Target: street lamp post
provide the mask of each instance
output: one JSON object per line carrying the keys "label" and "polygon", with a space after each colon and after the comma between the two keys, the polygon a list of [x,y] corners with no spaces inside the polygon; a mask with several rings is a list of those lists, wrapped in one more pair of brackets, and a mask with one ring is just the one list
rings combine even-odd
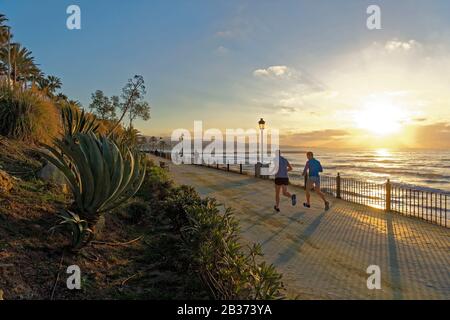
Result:
{"label": "street lamp post", "polygon": [[263,132],[265,128],[265,122],[263,118],[262,117],[258,123],[261,133],[261,149],[260,147],[261,152],[261,156],[260,161],[262,165],[263,162],[263,142],[264,144],[263,136]]}
{"label": "street lamp post", "polygon": [[181,159],[183,165],[184,163],[184,147],[183,143],[184,139],[184,135],[183,133],[180,137],[180,140],[179,140],[182,144],[181,155]]}

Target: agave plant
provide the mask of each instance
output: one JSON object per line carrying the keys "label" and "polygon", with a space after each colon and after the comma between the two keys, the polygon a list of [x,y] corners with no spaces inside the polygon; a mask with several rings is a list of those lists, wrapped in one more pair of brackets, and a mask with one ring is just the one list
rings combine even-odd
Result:
{"label": "agave plant", "polygon": [[60,214],[61,222],[50,230],[53,230],[59,227],[68,227],[71,234],[72,239],[71,244],[73,250],[78,250],[84,246],[91,238],[93,234],[93,230],[88,227],[88,222],[82,219],[76,214],[70,211],[65,211],[61,216]]}
{"label": "agave plant", "polygon": [[84,110],[80,111],[76,108],[67,103],[62,109],[62,119],[64,131],[64,135],[72,136],[77,133],[97,132],[99,124],[93,115],[90,119],[87,115]]}
{"label": "agave plant", "polygon": [[[58,168],[64,175],[73,194],[74,201],[70,209],[82,220],[87,222],[86,227],[92,230],[91,235],[95,234],[95,226],[101,215],[123,204],[137,192],[141,185],[145,176],[145,165],[143,156],[122,145],[118,145],[115,141],[103,136],[98,137],[91,131],[86,133],[76,133],[72,135],[66,134],[60,139],[55,140],[55,147],[44,145],[50,154],[42,153],[42,156]],[[83,243],[88,244],[92,237],[91,237]]]}

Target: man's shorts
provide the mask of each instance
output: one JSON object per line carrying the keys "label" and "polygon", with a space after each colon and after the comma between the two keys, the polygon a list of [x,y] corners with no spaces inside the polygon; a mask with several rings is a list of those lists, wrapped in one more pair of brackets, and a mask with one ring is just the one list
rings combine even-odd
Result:
{"label": "man's shorts", "polygon": [[309,189],[316,187],[320,188],[320,177],[318,176],[309,176],[307,179],[307,185]]}
{"label": "man's shorts", "polygon": [[289,185],[289,178],[275,178],[275,185]]}

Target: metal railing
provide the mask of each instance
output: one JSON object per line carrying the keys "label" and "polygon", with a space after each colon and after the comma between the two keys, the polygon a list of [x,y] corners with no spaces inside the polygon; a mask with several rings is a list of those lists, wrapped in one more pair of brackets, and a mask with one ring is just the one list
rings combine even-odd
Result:
{"label": "metal railing", "polygon": [[[448,227],[450,222],[450,194],[436,191],[427,191],[392,183],[389,179],[384,183],[377,183],[362,181],[354,179],[341,177],[339,173],[337,176],[322,175],[321,180],[321,189],[326,193],[347,201],[385,210],[385,211],[398,213],[407,216],[421,219],[441,226]],[[304,186],[306,189],[306,180]]]}
{"label": "metal railing", "polygon": [[[377,208],[389,212],[394,212],[407,216],[421,219],[445,227],[449,227],[450,223],[450,194],[442,192],[422,190],[393,183],[388,180],[384,183],[379,183],[362,181],[355,179],[343,177],[338,172],[337,176],[321,175],[321,190],[326,193],[340,199],[350,202]],[[203,166],[243,174],[252,174],[259,176],[254,167],[250,172],[247,167],[240,164],[235,165],[225,164],[202,164]],[[155,154],[171,161],[171,156],[170,152],[160,152]],[[306,188],[306,176],[303,182],[302,188]]]}
{"label": "metal railing", "polygon": [[391,185],[390,189],[390,207],[386,208],[392,211],[400,213],[404,215],[419,218],[443,226],[448,226],[450,216],[449,212],[450,208],[450,198],[449,194],[431,191],[425,191],[407,187],[395,185]]}
{"label": "metal railing", "polygon": [[321,189],[325,192],[334,196],[337,198],[351,202],[382,209],[386,208],[386,185],[384,184],[375,183],[348,178],[342,178],[339,173],[336,177],[325,175],[321,175]]}

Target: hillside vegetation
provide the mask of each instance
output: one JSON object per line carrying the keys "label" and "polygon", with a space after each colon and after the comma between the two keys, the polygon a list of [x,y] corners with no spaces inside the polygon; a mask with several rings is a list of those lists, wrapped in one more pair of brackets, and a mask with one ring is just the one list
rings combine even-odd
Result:
{"label": "hillside vegetation", "polygon": [[[142,138],[133,126],[133,120],[140,118],[147,121],[150,117],[150,106],[144,99],[146,89],[143,77],[138,75],[128,80],[120,96],[107,97],[98,89],[92,97],[88,112],[79,102],[70,99],[60,91],[62,83],[58,77],[44,74],[38,67],[30,51],[12,40],[13,36],[6,25],[7,18],[0,13],[0,119],[0,299],[276,299],[284,297],[281,275],[263,261],[260,246],[244,247],[240,244],[239,227],[230,208],[224,208],[212,198],[202,199],[191,187],[173,185],[164,170],[154,165],[139,148]],[[80,290],[68,290],[67,285],[67,267],[77,265],[82,273]],[[155,144],[158,140],[153,136],[149,141]],[[164,140],[160,137],[159,143],[164,148]]]}
{"label": "hillside vegetation", "polygon": [[[13,177],[14,188],[8,193],[0,194],[0,288],[4,293],[4,299],[191,299],[228,298],[282,298],[282,286],[279,276],[272,267],[258,264],[257,248],[250,250],[240,247],[235,241],[237,225],[229,211],[226,216],[220,214],[213,199],[201,199],[190,187],[175,187],[163,170],[150,163],[145,182],[135,198],[123,207],[107,215],[95,240],[77,254],[70,252],[70,241],[64,232],[50,230],[58,221],[58,216],[71,202],[70,195],[63,193],[59,187],[36,178],[40,162],[35,149],[21,142],[0,138],[1,151],[0,166]],[[66,268],[73,264],[78,265],[82,272],[82,290],[67,290],[66,285]]]}

